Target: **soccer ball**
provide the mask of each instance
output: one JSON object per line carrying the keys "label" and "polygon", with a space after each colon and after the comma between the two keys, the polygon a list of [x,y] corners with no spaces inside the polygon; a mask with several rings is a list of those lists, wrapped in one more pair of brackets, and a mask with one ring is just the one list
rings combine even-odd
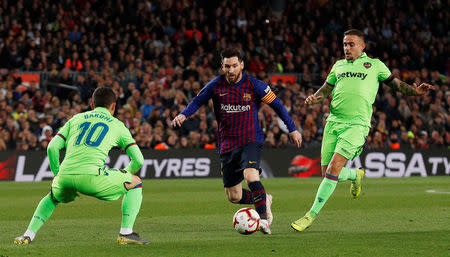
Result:
{"label": "soccer ball", "polygon": [[254,209],[250,208],[241,208],[234,214],[233,221],[233,226],[239,233],[247,235],[253,233],[259,229],[260,218],[259,215]]}

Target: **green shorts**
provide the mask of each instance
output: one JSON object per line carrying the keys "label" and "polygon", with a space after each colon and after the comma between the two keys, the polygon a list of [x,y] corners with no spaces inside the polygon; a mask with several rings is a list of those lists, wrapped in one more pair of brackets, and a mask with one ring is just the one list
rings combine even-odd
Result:
{"label": "green shorts", "polygon": [[101,200],[111,201],[116,200],[122,195],[127,192],[124,183],[132,183],[132,174],[126,171],[119,169],[109,169],[99,168],[99,175],[86,175],[58,174],[54,177],[51,188],[53,197],[58,201],[63,203],[67,203],[75,200],[79,193],[95,197]]}
{"label": "green shorts", "polygon": [[359,155],[362,152],[365,141],[371,127],[356,124],[340,123],[331,121],[327,121],[324,131],[323,136],[321,152],[321,165],[324,166],[329,164],[331,160],[334,153],[338,153],[344,157],[349,160],[353,159]]}

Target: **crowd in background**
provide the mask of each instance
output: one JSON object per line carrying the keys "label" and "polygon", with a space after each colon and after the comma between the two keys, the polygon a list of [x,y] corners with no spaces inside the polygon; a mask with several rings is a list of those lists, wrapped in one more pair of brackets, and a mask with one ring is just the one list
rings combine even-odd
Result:
{"label": "crowd in background", "polygon": [[[45,150],[48,143],[62,125],[75,114],[90,109],[90,96],[96,87],[111,86],[119,97],[115,116],[125,123],[141,148],[167,148],[216,147],[217,126],[211,104],[203,107],[178,130],[170,128],[170,121],[183,109],[208,81],[220,74],[220,51],[229,46],[239,47],[245,54],[245,72],[269,83],[271,73],[297,73],[299,78],[296,83],[277,82],[270,85],[286,107],[303,136],[303,147],[320,147],[325,121],[329,111],[330,98],[318,105],[305,106],[304,99],[322,85],[331,66],[338,60],[343,58],[342,33],[349,28],[359,28],[366,34],[367,55],[381,59],[397,77],[409,83],[429,82],[437,88],[423,97],[407,97],[381,85],[375,103],[371,130],[366,143],[367,148],[420,149],[450,146],[450,105],[449,12],[445,11],[445,1],[414,2],[389,0],[385,1],[287,1],[283,9],[274,9],[269,1],[215,1],[175,0],[161,1],[89,0],[57,1],[14,1],[0,0],[0,150]],[[263,103],[259,111],[260,124],[266,136],[265,144],[270,147],[290,147],[288,135],[283,124],[271,108]],[[23,86],[19,72],[47,72],[49,79]]]}

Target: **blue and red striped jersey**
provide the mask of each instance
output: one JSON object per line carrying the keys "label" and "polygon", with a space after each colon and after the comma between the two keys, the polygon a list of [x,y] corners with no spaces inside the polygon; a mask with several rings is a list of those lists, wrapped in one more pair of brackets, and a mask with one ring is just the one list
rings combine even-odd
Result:
{"label": "blue and red striped jersey", "polygon": [[264,143],[264,135],[259,124],[258,116],[258,112],[261,102],[265,102],[271,106],[285,123],[290,132],[296,130],[294,123],[281,102],[266,83],[244,73],[242,78],[237,84],[229,84],[224,75],[220,75],[208,83],[192,101],[181,113],[188,117],[195,113],[202,105],[206,103],[212,98],[213,102],[214,110],[218,124],[218,137],[219,153],[223,154],[231,151],[251,142]]}

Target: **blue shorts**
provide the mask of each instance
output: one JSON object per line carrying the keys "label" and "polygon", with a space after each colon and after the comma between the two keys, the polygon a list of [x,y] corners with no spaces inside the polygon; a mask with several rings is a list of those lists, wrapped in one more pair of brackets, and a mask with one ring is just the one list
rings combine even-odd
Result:
{"label": "blue shorts", "polygon": [[224,188],[232,187],[240,183],[244,178],[243,173],[244,169],[249,168],[253,168],[257,169],[261,174],[260,163],[260,159],[261,153],[263,146],[261,143],[252,142],[245,145],[230,152],[220,155],[221,163],[221,172],[223,180]]}

